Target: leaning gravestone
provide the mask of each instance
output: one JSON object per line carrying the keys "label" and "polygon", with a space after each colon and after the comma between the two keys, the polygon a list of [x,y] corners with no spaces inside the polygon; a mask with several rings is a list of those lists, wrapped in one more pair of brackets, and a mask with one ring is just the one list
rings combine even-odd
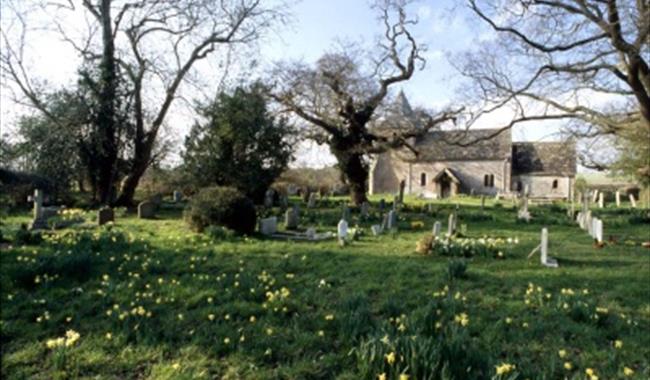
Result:
{"label": "leaning gravestone", "polygon": [[114,212],[112,208],[108,207],[103,207],[98,210],[98,215],[97,219],[98,221],[98,225],[101,226],[109,222],[114,222]]}
{"label": "leaning gravestone", "polygon": [[587,231],[590,236],[592,236],[592,226],[593,228],[592,214],[591,210],[588,210],[585,215],[584,218],[584,224]]}
{"label": "leaning gravestone", "polygon": [[597,219],[595,226],[595,234],[594,238],[598,243],[602,243],[603,241],[603,223],[602,219]]}
{"label": "leaning gravestone", "polygon": [[259,220],[259,230],[261,234],[266,235],[272,235],[276,233],[277,231],[277,217],[271,217],[267,218],[263,218]]}
{"label": "leaning gravestone", "polygon": [[548,257],[548,232],[547,228],[543,228],[541,236],[541,264],[547,267],[556,268],[559,266],[557,260]]}
{"label": "leaning gravestone", "polygon": [[455,213],[451,213],[449,216],[448,223],[448,233],[447,233],[450,237],[455,233],[456,229],[456,217]]}
{"label": "leaning gravestone", "polygon": [[154,202],[150,201],[142,201],[138,206],[138,218],[143,219],[150,219],[155,217],[156,204]]}
{"label": "leaning gravestone", "polygon": [[632,208],[636,208],[636,202],[635,198],[633,194],[629,194],[629,198],[631,205]]}
{"label": "leaning gravestone", "polygon": [[599,192],[598,190],[594,190],[592,199],[592,203],[594,203],[598,200],[598,196]]}

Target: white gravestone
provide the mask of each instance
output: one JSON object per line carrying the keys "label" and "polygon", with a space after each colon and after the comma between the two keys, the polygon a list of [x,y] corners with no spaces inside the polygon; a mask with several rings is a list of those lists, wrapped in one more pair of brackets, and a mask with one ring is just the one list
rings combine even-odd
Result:
{"label": "white gravestone", "polygon": [[441,223],[438,221],[436,221],[433,226],[432,234],[434,238],[435,237],[440,236],[441,228]]}
{"label": "white gravestone", "polygon": [[603,241],[603,223],[602,219],[598,219],[596,220],[595,231],[595,237],[594,235],[595,240],[599,243],[602,243]]}
{"label": "white gravestone", "polygon": [[547,267],[557,268],[558,266],[557,260],[548,257],[548,229],[543,227],[541,235],[541,264]]}
{"label": "white gravestone", "polygon": [[308,199],[308,208],[315,208],[316,206],[317,198],[318,194],[315,192],[311,192]]}
{"label": "white gravestone", "polygon": [[452,236],[455,232],[456,226],[456,222],[455,218],[456,218],[454,213],[453,213],[449,215],[448,224],[448,233],[447,231],[448,236]]}
{"label": "white gravestone", "polygon": [[386,229],[391,230],[394,228],[397,228],[397,212],[394,210],[390,210],[387,215]]}
{"label": "white gravestone", "polygon": [[619,208],[621,206],[620,191],[616,191],[615,195],[616,201],[616,207]]}
{"label": "white gravestone", "polygon": [[598,196],[599,192],[598,190],[594,190],[592,194],[592,203],[594,203],[598,200]]}
{"label": "white gravestone", "polygon": [[591,228],[589,229],[590,235],[591,237],[595,239],[596,237],[597,228],[598,224],[598,218],[592,218],[591,223]]}
{"label": "white gravestone", "polygon": [[285,213],[285,228],[288,229],[296,229],[298,226],[298,212],[296,208],[289,208]]}
{"label": "white gravestone", "polygon": [[339,241],[343,241],[347,238],[348,232],[348,224],[346,220],[345,219],[341,219],[338,224],[337,229],[337,233]]}
{"label": "white gravestone", "polygon": [[632,208],[636,208],[636,201],[633,194],[629,194],[629,198],[631,205]]}
{"label": "white gravestone", "polygon": [[381,225],[372,225],[371,228],[371,230],[374,236],[376,236],[381,235],[381,234],[383,231],[383,226]]}
{"label": "white gravestone", "polygon": [[271,217],[267,218],[264,218],[259,220],[259,230],[261,234],[266,235],[271,235],[276,233],[277,231],[277,217]]}
{"label": "white gravestone", "polygon": [[599,208],[604,208],[604,193],[600,191],[598,200]]}
{"label": "white gravestone", "polygon": [[593,226],[591,211],[589,211],[591,210],[587,211],[585,218],[585,225],[587,229],[588,234],[591,236],[593,236],[592,230]]}

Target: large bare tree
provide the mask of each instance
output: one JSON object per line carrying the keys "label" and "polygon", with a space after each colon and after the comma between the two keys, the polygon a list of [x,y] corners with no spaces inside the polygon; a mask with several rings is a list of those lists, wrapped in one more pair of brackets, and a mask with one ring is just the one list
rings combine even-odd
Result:
{"label": "large bare tree", "polygon": [[[202,84],[192,72],[196,65],[222,48],[236,49],[238,45],[245,45],[257,41],[262,33],[282,14],[280,6],[274,8],[261,4],[262,0],[66,0],[42,2],[41,8],[57,13],[64,11],[82,13],[88,27],[85,34],[80,34],[53,16],[48,27],[56,31],[75,48],[87,64],[96,67],[98,72],[95,125],[101,138],[100,149],[103,163],[98,185],[99,199],[104,204],[114,199],[113,186],[120,181],[116,204],[131,205],[140,178],[152,162],[155,144],[173,103],[179,96],[183,85],[198,84],[198,93]],[[29,28],[28,13],[14,12],[18,31],[2,29],[4,45],[1,60],[3,76],[15,85],[32,106],[44,113],[47,109],[43,102],[43,90],[36,85],[28,67],[24,63],[24,45],[26,33]],[[121,125],[116,113],[119,99],[117,90],[120,78],[128,81],[130,109],[130,120],[134,127],[131,140],[123,149],[119,143]],[[117,163],[120,154],[127,158],[127,170],[124,178],[118,178]],[[20,34],[18,38],[11,38],[10,33]],[[6,7],[14,10],[21,7]]]}
{"label": "large bare tree", "polygon": [[375,123],[380,117],[382,104],[389,94],[389,87],[407,81],[413,76],[418,64],[424,64],[421,54],[422,50],[408,28],[417,22],[407,16],[406,7],[409,2],[402,0],[380,0],[375,3],[384,31],[381,41],[370,53],[354,44],[343,45],[337,51],[323,55],[313,66],[300,62],[281,62],[273,72],[274,86],[270,94],[283,108],[305,122],[305,135],[319,143],[328,145],[346,182],[350,185],[353,203],[359,204],[366,200],[366,191],[369,173],[368,156],[404,147],[414,149],[409,140],[444,122],[453,120],[458,111],[449,110],[425,118],[421,124],[394,125],[394,128],[377,128]]}
{"label": "large bare tree", "polygon": [[650,133],[650,3],[646,0],[467,0],[467,4],[472,13],[493,32],[494,38],[484,38],[483,43],[471,52],[458,57],[453,64],[469,79],[464,94],[479,105],[478,110],[467,119],[467,125],[473,124],[488,114],[507,109],[512,120],[501,125],[501,130],[532,121],[561,120],[568,126],[567,131],[578,137],[586,137],[640,135],[634,130],[641,129]]}

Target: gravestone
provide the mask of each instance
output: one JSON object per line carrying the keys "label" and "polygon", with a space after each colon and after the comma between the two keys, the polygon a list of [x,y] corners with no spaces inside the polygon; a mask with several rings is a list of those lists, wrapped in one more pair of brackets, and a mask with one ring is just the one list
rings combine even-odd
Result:
{"label": "gravestone", "polygon": [[138,206],[138,218],[143,219],[147,219],[154,218],[155,216],[156,207],[157,207],[155,203],[151,201],[142,201]]}
{"label": "gravestone", "polygon": [[303,192],[302,193],[302,199],[304,203],[308,203],[311,195],[309,188],[305,188]]}
{"label": "gravestone", "polygon": [[399,195],[395,195],[393,199],[393,203],[392,208],[393,210],[397,210],[400,202],[399,201]]}
{"label": "gravestone", "polygon": [[441,224],[439,221],[435,221],[434,226],[433,224],[432,236],[435,237],[440,236],[441,228]]}
{"label": "gravestone", "polygon": [[296,229],[298,228],[299,213],[298,209],[294,205],[294,207],[287,209],[285,213],[285,228],[289,230]]}
{"label": "gravestone", "polygon": [[604,193],[600,191],[598,200],[599,208],[604,208]]}
{"label": "gravestone", "polygon": [[485,206],[485,195],[481,195],[481,210],[483,213]]}
{"label": "gravestone", "polygon": [[182,192],[177,190],[173,192],[173,200],[175,203],[179,203],[182,202]]}
{"label": "gravestone", "polygon": [[347,238],[348,232],[348,223],[345,219],[341,219],[338,224],[337,227],[337,234],[339,241],[343,241]]}
{"label": "gravestone", "polygon": [[378,205],[380,213],[381,212],[383,212],[386,206],[386,203],[384,198],[381,198]]}
{"label": "gravestone", "polygon": [[595,224],[595,234],[594,238],[598,243],[602,243],[603,241],[603,223],[602,219],[595,219],[596,223]]}
{"label": "gravestone", "polygon": [[621,206],[620,191],[616,191],[615,195],[616,201],[616,207],[619,208]]}
{"label": "gravestone", "polygon": [[272,208],[274,204],[275,191],[271,188],[270,188],[266,190],[264,198],[264,207],[267,208]]}
{"label": "gravestone", "polygon": [[381,225],[372,225],[371,228],[371,230],[374,236],[376,236],[380,235],[383,231],[383,226]]}
{"label": "gravestone", "polygon": [[474,196],[475,194],[475,190],[476,189],[472,188],[470,190],[470,196]]}
{"label": "gravestone", "polygon": [[578,212],[576,220],[580,228],[584,230],[585,226],[584,225],[584,215],[582,211],[581,211],[579,212]]}
{"label": "gravestone", "polygon": [[556,260],[548,257],[548,232],[547,228],[543,228],[541,235],[541,262],[543,266],[555,268],[559,266]]}
{"label": "gravestone", "polygon": [[455,213],[451,213],[449,216],[448,223],[448,231],[447,235],[450,236],[451,236],[455,233],[456,229],[456,215]]}
{"label": "gravestone", "polygon": [[365,219],[366,218],[368,218],[370,209],[370,205],[369,202],[365,201],[361,204],[360,209],[360,216]]}
{"label": "gravestone", "polygon": [[47,222],[47,217],[44,212],[43,201],[44,196],[43,191],[39,189],[35,189],[33,197],[31,198],[34,203],[33,210],[33,219],[30,225],[30,229],[43,229],[48,227]]}
{"label": "gravestone", "polygon": [[397,212],[394,210],[390,210],[387,215],[386,225],[386,229],[391,230],[395,228],[397,228]]}
{"label": "gravestone", "polygon": [[287,195],[282,194],[280,197],[279,202],[281,210],[284,211],[288,208],[288,199]]}
{"label": "gravestone", "polygon": [[527,222],[531,220],[531,216],[529,211],[528,208],[528,198],[525,194],[522,200],[522,204],[521,207],[518,212],[518,219],[527,221]]}
{"label": "gravestone", "polygon": [[309,240],[315,240],[317,233],[316,235],[316,231],[314,227],[311,227],[306,230],[305,235]]}
{"label": "gravestone", "polygon": [[261,218],[259,221],[259,230],[261,234],[266,235],[271,235],[276,233],[277,231],[277,217],[273,216],[275,217]]}
{"label": "gravestone", "polygon": [[430,212],[430,214],[434,212],[435,208],[434,209],[434,204],[430,203],[427,204],[427,210],[429,214]]}
{"label": "gravestone", "polygon": [[350,210],[347,204],[344,203],[342,206],[342,214],[341,219],[348,221],[350,220]]}
{"label": "gravestone", "polygon": [[636,208],[636,202],[635,198],[633,194],[629,194],[629,198],[631,205],[632,208]]}
{"label": "gravestone", "polygon": [[592,216],[591,210],[588,210],[585,215],[584,219],[584,223],[586,228],[589,235],[592,236],[592,229],[593,225]]}
{"label": "gravestone", "polygon": [[524,189],[524,196],[528,197],[530,193],[530,186],[529,184],[525,184]]}
{"label": "gravestone", "polygon": [[314,192],[313,192],[309,195],[307,207],[310,208],[315,208],[316,206],[317,199],[318,193]]}
{"label": "gravestone", "polygon": [[114,222],[114,212],[112,208],[108,207],[103,207],[98,210],[98,225],[101,226],[109,222]]}
{"label": "gravestone", "polygon": [[592,203],[593,203],[597,202],[598,198],[599,191],[598,190],[594,190],[592,194]]}

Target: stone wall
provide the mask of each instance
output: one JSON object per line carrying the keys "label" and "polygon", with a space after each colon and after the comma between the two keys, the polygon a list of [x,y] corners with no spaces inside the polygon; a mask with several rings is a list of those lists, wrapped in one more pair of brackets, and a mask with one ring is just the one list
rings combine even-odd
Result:
{"label": "stone wall", "polygon": [[[553,176],[539,176],[521,175],[512,177],[512,191],[518,191],[519,182],[521,185],[521,191],[524,191],[526,185],[528,185],[529,191],[529,196],[532,198],[546,198],[557,199],[570,197],[573,183],[573,178],[569,177]],[[553,188],[553,182],[557,180],[557,188]]]}

